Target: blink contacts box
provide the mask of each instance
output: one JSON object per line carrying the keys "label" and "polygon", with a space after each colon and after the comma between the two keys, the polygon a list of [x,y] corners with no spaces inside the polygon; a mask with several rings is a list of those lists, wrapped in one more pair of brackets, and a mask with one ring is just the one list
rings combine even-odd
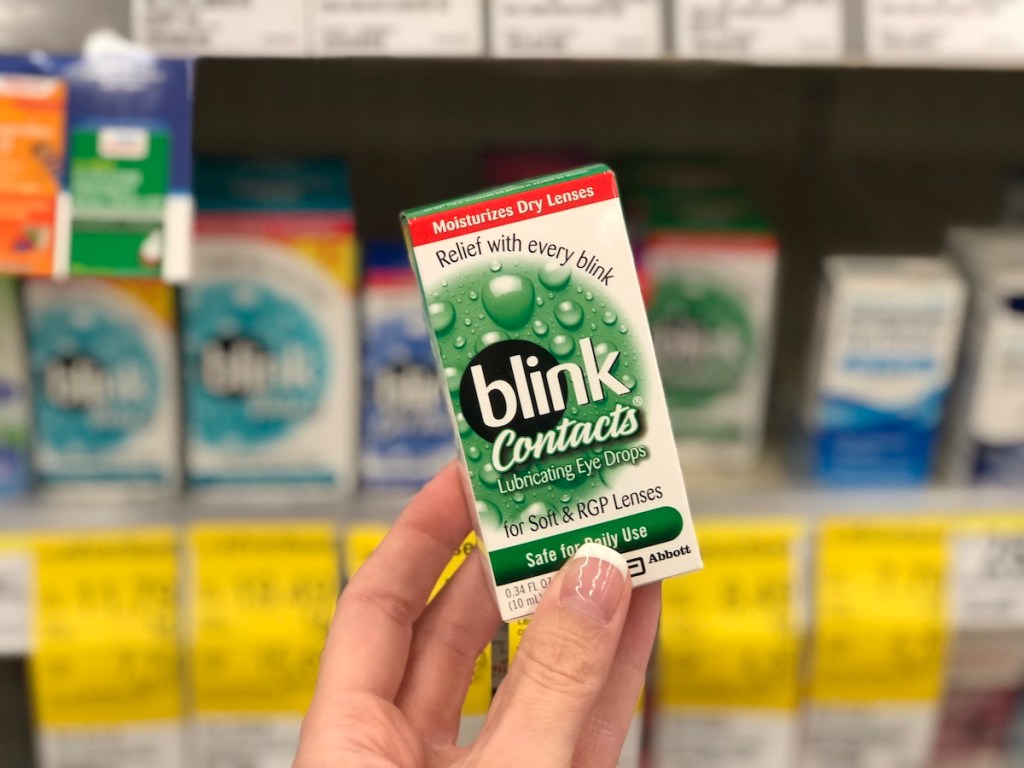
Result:
{"label": "blink contacts box", "polygon": [[606,166],[594,165],[403,213],[409,251],[419,279],[458,434],[468,490],[472,495],[503,618],[508,621],[532,614],[554,573],[585,542],[599,542],[623,552],[637,586],[701,568],[701,561],[614,175]]}
{"label": "blink contacts box", "polygon": [[827,258],[812,361],[813,381],[805,415],[811,446],[814,478],[828,485],[893,486],[922,484],[931,478],[947,396],[955,368],[965,308],[965,286],[949,262],[927,257],[836,257]]}

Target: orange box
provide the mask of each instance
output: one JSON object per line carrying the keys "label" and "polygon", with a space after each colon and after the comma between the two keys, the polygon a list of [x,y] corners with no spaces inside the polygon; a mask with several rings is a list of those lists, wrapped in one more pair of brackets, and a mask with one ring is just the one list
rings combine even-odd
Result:
{"label": "orange box", "polygon": [[66,85],[56,78],[27,75],[0,75],[0,272],[24,275],[49,275],[53,272],[57,202],[66,146]]}

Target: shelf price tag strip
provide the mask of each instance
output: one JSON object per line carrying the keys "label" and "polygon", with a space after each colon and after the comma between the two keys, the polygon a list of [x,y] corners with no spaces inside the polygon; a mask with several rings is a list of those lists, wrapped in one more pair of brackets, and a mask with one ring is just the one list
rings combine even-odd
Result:
{"label": "shelf price tag strip", "polygon": [[700,528],[701,544],[707,566],[701,573],[667,581],[664,585],[664,602],[657,673],[657,694],[663,707],[658,729],[659,747],[672,760],[692,759],[721,766],[787,766],[794,763],[796,752],[800,638],[804,620],[802,607],[804,527],[795,520],[703,521]]}
{"label": "shelf price tag strip", "polygon": [[177,617],[178,612],[176,534],[168,530],[42,535],[37,542],[38,581],[32,606],[35,615],[31,677],[39,736],[39,755],[42,768],[78,765],[83,749],[95,758],[95,762],[111,768],[132,768],[140,764],[156,768],[176,768],[180,765],[182,705]]}
{"label": "shelf price tag strip", "polygon": [[873,765],[876,759],[902,764],[924,764],[932,742],[943,681],[949,631],[947,588],[949,525],[948,521],[877,518],[853,520],[840,519],[824,522],[818,539],[814,643],[807,752],[809,766],[835,765],[851,760]]}
{"label": "shelf price tag strip", "polygon": [[319,668],[320,655],[339,591],[339,563],[336,533],[331,523],[284,522],[252,524],[198,524],[189,533],[192,658],[192,687],[196,714],[199,763],[212,766],[232,755],[246,754],[261,760],[276,754],[286,763],[294,755],[300,723],[310,702]]}

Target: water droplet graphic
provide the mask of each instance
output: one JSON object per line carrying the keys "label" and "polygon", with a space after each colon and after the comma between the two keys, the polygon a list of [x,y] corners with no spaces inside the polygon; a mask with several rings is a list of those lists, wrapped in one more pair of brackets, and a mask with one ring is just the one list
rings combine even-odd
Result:
{"label": "water droplet graphic", "polygon": [[536,299],[536,304],[539,308],[540,307],[544,306],[544,300],[542,297],[538,296]]}
{"label": "water droplet graphic", "polygon": [[594,353],[598,361],[602,361],[609,355],[616,352],[617,350],[615,346],[609,342],[605,341],[600,341],[594,345]]}
{"label": "water droplet graphic", "polygon": [[594,295],[591,291],[587,291],[584,295],[586,300],[589,301],[593,301],[594,297]]}
{"label": "water droplet graphic", "polygon": [[541,502],[535,502],[527,506],[523,514],[525,518],[533,514],[538,519],[546,517],[548,513],[547,507]]}
{"label": "water droplet graphic", "polygon": [[576,293],[578,294],[583,293],[583,289],[582,286],[577,286],[576,289]]}
{"label": "water droplet graphic", "polygon": [[622,334],[628,334],[628,330],[627,325],[623,324],[619,326],[619,332]]}
{"label": "water droplet graphic", "polygon": [[473,461],[478,461],[481,456],[481,451],[475,446],[471,446],[466,450],[466,454],[469,459]]}
{"label": "water droplet graphic", "polygon": [[483,465],[482,471],[480,473],[480,478],[487,486],[496,487],[499,479],[499,474],[495,469],[492,464],[488,463]]}
{"label": "water droplet graphic", "polygon": [[563,503],[567,503],[571,500],[571,496],[568,494],[562,494],[560,498],[560,499]]}
{"label": "water droplet graphic", "polygon": [[499,511],[491,502],[484,500],[480,500],[476,502],[476,511],[479,518],[484,525],[494,527],[500,526],[501,518]]}
{"label": "water droplet graphic", "polygon": [[461,380],[461,375],[459,369],[452,367],[446,367],[443,371],[448,388],[450,392],[458,392]]}
{"label": "water droplet graphic", "polygon": [[571,337],[565,334],[558,334],[552,339],[550,348],[553,354],[559,358],[566,358],[572,355],[575,349],[575,343]]}
{"label": "water droplet graphic", "polygon": [[479,297],[478,291],[473,290],[469,292],[468,297],[472,300],[477,300]]}
{"label": "water droplet graphic", "polygon": [[632,390],[636,383],[636,381],[630,374],[625,374],[620,377],[620,381],[628,388]]}
{"label": "water droplet graphic", "polygon": [[567,300],[559,303],[556,308],[555,313],[556,318],[561,325],[570,330],[574,330],[580,326],[583,320],[584,313],[581,307],[577,302],[571,300]]}
{"label": "water droplet graphic", "polygon": [[597,325],[596,323],[592,323],[590,324],[590,328],[592,331],[596,331],[597,327]]}
{"label": "water droplet graphic", "polygon": [[472,325],[472,321],[469,317],[465,318],[463,322],[466,327],[467,325],[467,327]]}
{"label": "water droplet graphic", "polygon": [[492,278],[484,287],[482,293],[482,303],[488,315],[500,326],[510,330],[521,328],[528,323],[532,315],[535,296],[533,284],[518,275],[506,274]]}
{"label": "water droplet graphic", "polygon": [[602,320],[605,324],[610,326],[615,324],[617,322],[618,318],[616,313],[610,310],[606,310],[602,316]]}
{"label": "water droplet graphic", "polygon": [[476,349],[478,353],[492,344],[509,339],[508,335],[500,331],[491,331],[484,334],[477,340]]}
{"label": "water droplet graphic", "polygon": [[490,264],[490,271],[495,272],[500,272],[502,268],[502,264],[496,260]]}
{"label": "water droplet graphic", "polygon": [[442,280],[440,284],[442,287],[447,288],[449,284],[447,280]]}
{"label": "water droplet graphic", "polygon": [[568,269],[559,265],[556,261],[547,264],[540,269],[538,277],[542,285],[552,291],[558,291],[563,289],[568,285],[570,278],[570,273]]}
{"label": "water droplet graphic", "polygon": [[453,344],[456,349],[461,349],[465,346],[466,342],[466,338],[460,335],[453,340]]}
{"label": "water droplet graphic", "polygon": [[513,493],[512,497],[515,502],[519,504],[523,503],[525,499],[525,495],[521,492],[517,492]]}
{"label": "water droplet graphic", "polygon": [[462,436],[467,436],[472,432],[472,428],[462,413],[458,413],[456,416],[456,423],[458,431]]}
{"label": "water droplet graphic", "polygon": [[450,331],[455,322],[455,310],[451,303],[444,301],[439,301],[429,305],[428,310],[431,326],[436,335],[443,335]]}
{"label": "water droplet graphic", "polygon": [[533,332],[538,336],[542,337],[547,335],[549,331],[548,325],[542,320],[538,319],[533,322],[532,327]]}

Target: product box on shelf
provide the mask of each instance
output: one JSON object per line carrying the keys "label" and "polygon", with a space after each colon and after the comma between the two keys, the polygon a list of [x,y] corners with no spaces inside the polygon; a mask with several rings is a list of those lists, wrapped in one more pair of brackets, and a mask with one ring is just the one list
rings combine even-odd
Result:
{"label": "product box on shelf", "polygon": [[962,268],[970,284],[971,297],[962,355],[960,377],[949,432],[949,471],[953,479],[962,482],[994,483],[1024,487],[1024,229],[981,229],[960,228],[950,231],[947,248],[954,261]]}
{"label": "product box on shelf", "polygon": [[23,285],[34,417],[32,457],[36,479],[43,489],[78,497],[87,490],[99,495],[163,496],[177,490],[181,482],[180,400],[174,290],[158,281],[84,278],[61,282],[32,278]]}
{"label": "product box on shelf", "polygon": [[532,614],[553,574],[582,544],[599,541],[625,554],[635,584],[645,584],[702,567],[614,175],[605,166],[589,166],[403,213],[407,242],[428,311],[435,349],[445,373],[452,415],[460,437],[459,447],[503,618],[511,620]]}
{"label": "product box on shelf", "polygon": [[189,276],[193,235],[194,203],[192,192],[192,70],[190,61],[158,58],[119,39],[100,35],[87,45],[85,55],[62,66],[58,73],[69,83],[68,150],[65,187],[71,201],[70,264],[56,265],[59,274],[126,277],[160,277],[173,283]]}
{"label": "product box on shelf", "polygon": [[[53,271],[56,252],[67,250],[66,233],[67,198],[61,191],[61,175],[64,167],[67,90],[61,79],[25,74],[3,74],[0,62],[0,272],[28,275],[50,275]],[[64,242],[58,237],[63,231],[65,235]]]}
{"label": "product box on shelf", "polygon": [[0,277],[0,497],[19,493],[26,489],[28,480],[29,420],[30,422],[26,365],[15,279]]}
{"label": "product box on shelf", "polygon": [[811,377],[804,416],[812,476],[819,482],[830,485],[893,486],[922,484],[931,478],[948,394],[955,368],[965,310],[966,290],[962,278],[948,262],[932,257],[833,256],[826,259],[811,359]]}
{"label": "product box on shelf", "polygon": [[372,242],[363,248],[366,265],[362,303],[362,338],[363,372],[361,473],[363,483],[368,486],[415,485],[424,483],[455,455],[454,434],[445,403],[442,378],[437,368],[415,278],[402,243]]}
{"label": "product box on shelf", "polygon": [[339,161],[205,161],[196,166],[200,205],[195,278],[183,291],[182,336],[187,414],[187,481],[196,488],[264,491],[274,487],[296,491],[339,493],[353,488],[357,480],[360,385],[356,289],[359,268],[346,167]]}
{"label": "product box on shelf", "polygon": [[768,383],[771,369],[778,247],[774,234],[743,194],[733,190],[675,190],[653,190],[639,196],[638,210],[643,211],[642,236],[643,270],[649,286],[649,314],[655,346],[683,468],[749,468],[760,457],[766,420]]}

